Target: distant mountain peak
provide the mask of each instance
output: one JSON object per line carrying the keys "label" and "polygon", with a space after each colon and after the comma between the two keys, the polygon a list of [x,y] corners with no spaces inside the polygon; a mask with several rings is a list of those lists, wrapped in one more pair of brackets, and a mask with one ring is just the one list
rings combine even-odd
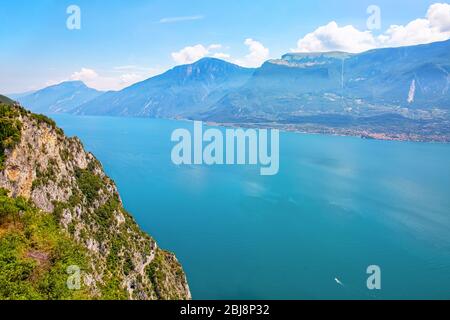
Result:
{"label": "distant mountain peak", "polygon": [[212,57],[205,57],[200,59],[193,63],[177,66],[173,69],[201,68],[200,69],[210,70],[212,68],[218,68],[223,67],[221,68],[236,69],[249,69],[227,61]]}
{"label": "distant mountain peak", "polygon": [[67,112],[101,95],[103,92],[94,89],[87,86],[84,82],[77,80],[73,81],[65,81],[42,89],[25,96],[18,97],[17,100],[23,105],[35,112],[43,113],[45,114]]}
{"label": "distant mountain peak", "polygon": [[207,109],[225,95],[244,85],[251,77],[255,69],[245,68],[217,58],[205,57],[191,64],[177,66],[164,73],[135,84],[120,91],[107,93],[81,106],[74,112],[78,114],[99,114],[158,117],[169,117],[192,113]]}
{"label": "distant mountain peak", "polygon": [[64,81],[54,85],[50,86],[51,87],[76,87],[89,88],[83,81],[79,80],[70,80],[68,81]]}
{"label": "distant mountain peak", "polygon": [[[247,74],[253,72],[254,69],[245,68],[229,62],[220,59],[209,57],[205,57],[191,64],[177,66],[162,75],[158,76],[158,78],[162,78],[174,80],[178,84],[185,84],[190,81],[199,82],[205,82],[205,84],[209,84],[209,83],[227,79],[236,75],[243,74]],[[152,77],[144,82],[153,81]]]}
{"label": "distant mountain peak", "polygon": [[211,57],[204,57],[200,59],[193,63],[191,64],[195,65],[197,64],[212,63],[218,63],[229,64],[233,64],[228,62],[217,58]]}

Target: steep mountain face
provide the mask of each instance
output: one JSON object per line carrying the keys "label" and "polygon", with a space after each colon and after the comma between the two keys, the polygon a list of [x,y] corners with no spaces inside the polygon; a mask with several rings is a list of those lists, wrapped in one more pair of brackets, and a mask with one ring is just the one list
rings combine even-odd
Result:
{"label": "steep mountain face", "polygon": [[[85,152],[81,143],[77,138],[67,138],[51,119],[27,112],[17,105],[0,104],[1,129],[0,188],[0,299],[190,299],[190,293],[184,272],[174,255],[159,248],[152,238],[140,230],[130,214],[125,211],[114,182],[105,175],[101,165],[92,154]],[[80,270],[80,287],[74,290],[66,285],[71,270]]]}
{"label": "steep mountain face", "polygon": [[33,112],[46,114],[67,112],[99,96],[104,93],[88,87],[82,81],[69,81],[48,87],[25,96],[20,96],[16,99],[23,105],[25,105],[33,111]]}
{"label": "steep mountain face", "polygon": [[372,50],[361,54],[350,54],[337,52],[309,54],[286,54],[282,59],[269,61],[263,65],[243,87],[236,91],[227,95],[203,116],[207,119],[225,121],[278,121],[282,120],[294,122],[296,116],[315,116],[325,114],[337,114],[356,117],[377,115],[389,113],[405,114],[414,117],[414,110],[422,110],[429,113],[434,109],[446,111],[450,109],[450,93],[449,89],[450,79],[450,41],[409,47]]}
{"label": "steep mountain face", "polygon": [[242,86],[250,77],[254,70],[240,67],[221,60],[210,58],[206,58],[190,65],[179,66],[161,75],[149,79],[117,92],[109,92],[77,108],[75,113],[86,115],[105,115],[151,117],[182,117],[208,109],[226,94]]}
{"label": "steep mountain face", "polygon": [[388,103],[392,105],[398,105],[402,107],[428,109],[435,108],[450,109],[450,93],[449,88],[450,78],[449,74],[450,68],[450,41],[445,41],[424,45],[374,50],[355,56],[347,61],[346,66],[347,79],[345,84],[346,94],[364,99],[372,103]]}
{"label": "steep mountain face", "polygon": [[342,90],[342,73],[343,61],[351,56],[346,53],[332,52],[330,53],[296,54],[287,54],[279,60],[271,60],[263,64],[261,68],[255,71],[251,79],[241,88],[225,96],[210,110],[205,113],[205,119],[216,121],[234,121],[245,122],[276,121],[285,119],[286,115],[295,115],[305,109],[315,113],[322,111],[331,112],[333,107],[330,101],[340,101],[338,95]]}

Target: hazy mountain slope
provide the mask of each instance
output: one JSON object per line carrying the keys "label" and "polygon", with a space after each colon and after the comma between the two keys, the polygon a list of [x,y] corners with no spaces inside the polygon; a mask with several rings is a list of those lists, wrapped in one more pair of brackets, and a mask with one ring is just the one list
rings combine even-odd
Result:
{"label": "hazy mountain slope", "polygon": [[[0,196],[0,299],[190,299],[190,293],[183,270],[173,254],[161,250],[153,239],[139,229],[132,217],[123,207],[114,182],[105,175],[101,165],[92,154],[85,152],[81,143],[77,138],[67,138],[59,128],[48,118],[30,113],[20,107],[0,104],[1,131]],[[72,290],[65,285],[68,278],[67,267],[81,268],[81,290]]]}
{"label": "hazy mountain slope", "polygon": [[316,113],[322,111],[332,111],[329,101],[338,99],[336,94],[340,92],[342,87],[341,80],[342,61],[351,55],[344,53],[334,52],[319,54],[289,54],[278,60],[272,60],[264,63],[262,67],[255,71],[252,77],[245,85],[234,92],[226,95],[207,113],[205,118],[217,121],[228,121],[236,118],[241,121],[250,122],[266,120],[273,121],[284,119],[286,115],[292,115],[305,110],[310,110]]}
{"label": "hazy mountain slope", "polygon": [[57,85],[51,86],[35,92],[29,95],[20,97],[17,99],[21,104],[26,106],[33,112],[46,114],[67,112],[97,97],[103,93],[88,87],[82,81],[70,81],[68,82],[64,82]]}
{"label": "hazy mountain slope", "polygon": [[117,92],[109,92],[77,108],[75,113],[89,115],[143,116],[148,117],[180,117],[206,110],[226,94],[235,90],[243,85],[250,77],[254,70],[240,67],[221,60],[210,58],[205,58],[193,64],[180,66],[174,68],[161,75],[149,79]]}
{"label": "hazy mountain slope", "polygon": [[16,93],[8,94],[6,95],[12,99],[17,101],[19,99],[32,94],[36,92],[37,91],[26,91],[28,92]]}
{"label": "hazy mountain slope", "polygon": [[281,59],[269,61],[263,65],[243,87],[227,95],[216,104],[213,109],[203,116],[207,119],[225,121],[286,120],[296,116],[303,116],[325,114],[337,114],[353,116],[371,116],[388,112],[397,113],[399,108],[405,108],[429,110],[434,108],[446,110],[450,108],[449,74],[450,68],[450,41],[446,41],[427,45],[374,50],[355,55],[342,53],[288,54]]}
{"label": "hazy mountain slope", "polygon": [[[430,44],[406,47],[372,50],[353,57],[346,62],[346,72],[345,91],[347,95],[365,99],[373,103],[387,103],[407,107],[427,109],[435,107],[446,109],[450,108],[450,93],[449,89],[450,79],[449,73],[450,69],[450,40]],[[415,90],[411,91],[412,86]]]}

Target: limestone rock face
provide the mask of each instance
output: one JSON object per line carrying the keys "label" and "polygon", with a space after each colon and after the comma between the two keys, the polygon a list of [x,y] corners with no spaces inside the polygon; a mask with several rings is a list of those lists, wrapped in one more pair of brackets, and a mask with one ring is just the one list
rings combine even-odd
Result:
{"label": "limestone rock face", "polygon": [[20,121],[20,140],[13,148],[4,150],[4,161],[0,173],[0,187],[9,191],[11,197],[23,197],[30,200],[38,208],[57,217],[61,228],[75,241],[87,249],[89,258],[89,270],[83,270],[83,280],[93,298],[103,298],[107,289],[113,286],[115,291],[122,293],[121,298],[136,299],[192,299],[186,278],[181,266],[174,255],[159,248],[154,240],[140,229],[130,214],[125,211],[114,182],[106,176],[100,163],[92,154],[85,151],[80,140],[76,138],[68,138],[50,119],[32,114],[17,105],[12,107],[17,110],[16,120]]}

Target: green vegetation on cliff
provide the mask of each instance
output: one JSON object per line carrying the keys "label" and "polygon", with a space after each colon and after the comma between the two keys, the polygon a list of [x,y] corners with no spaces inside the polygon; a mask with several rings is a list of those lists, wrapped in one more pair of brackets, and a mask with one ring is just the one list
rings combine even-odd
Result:
{"label": "green vegetation on cliff", "polygon": [[[91,154],[85,151],[79,139],[66,137],[61,129],[48,117],[31,113],[18,105],[0,103],[0,299],[191,299],[186,278],[181,266],[173,254],[159,248],[154,240],[141,230],[133,218],[124,208],[114,182],[105,175],[101,163]],[[68,272],[69,266],[79,269],[80,289],[70,290],[67,283],[71,276]]]}
{"label": "green vegetation on cliff", "polygon": [[21,135],[21,122],[17,119],[18,111],[9,105],[0,103],[0,170],[4,169],[3,168],[3,164],[5,157],[5,150],[14,148],[16,144],[20,141]]}
{"label": "green vegetation on cliff", "polygon": [[14,101],[7,97],[2,95],[0,95],[0,103],[2,104],[6,104],[10,105],[14,104]]}
{"label": "green vegetation on cliff", "polygon": [[88,293],[83,290],[70,290],[67,285],[68,274],[67,269],[71,266],[75,265],[83,269],[88,269],[86,249],[77,244],[64,233],[53,215],[43,213],[28,201],[21,197],[14,199],[8,196],[6,190],[0,188],[0,299],[85,299],[89,297]]}

